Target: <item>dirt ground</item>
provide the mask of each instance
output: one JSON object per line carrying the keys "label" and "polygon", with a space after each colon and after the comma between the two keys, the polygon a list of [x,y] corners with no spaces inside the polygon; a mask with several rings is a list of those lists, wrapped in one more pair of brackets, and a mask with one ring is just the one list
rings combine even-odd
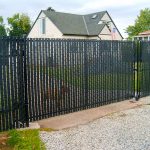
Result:
{"label": "dirt ground", "polygon": [[0,133],[0,150],[12,150],[12,148],[7,145],[7,139],[9,138],[8,133]]}

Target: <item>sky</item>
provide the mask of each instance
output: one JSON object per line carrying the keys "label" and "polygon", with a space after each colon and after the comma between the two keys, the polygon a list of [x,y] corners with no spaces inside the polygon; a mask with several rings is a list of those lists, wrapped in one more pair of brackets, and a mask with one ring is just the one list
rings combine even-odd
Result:
{"label": "sky", "polygon": [[127,36],[126,32],[125,34],[125,30],[129,25],[133,25],[135,20],[141,9],[148,8],[150,7],[150,0],[0,0],[0,16],[3,16],[6,23],[6,19],[16,13],[24,13],[28,14],[32,21],[33,22],[34,22],[40,11],[43,10],[48,9],[46,8],[51,7],[57,11],[61,12],[65,12],[77,14],[85,14],[97,12],[107,10],[110,15],[123,36],[125,39]]}

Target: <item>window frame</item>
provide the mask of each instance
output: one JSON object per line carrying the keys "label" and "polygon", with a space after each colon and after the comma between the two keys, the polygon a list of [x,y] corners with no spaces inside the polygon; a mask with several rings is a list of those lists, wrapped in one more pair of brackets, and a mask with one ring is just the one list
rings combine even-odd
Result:
{"label": "window frame", "polygon": [[40,30],[40,34],[44,34],[42,35],[46,34],[46,18],[40,18],[40,27],[39,25]]}

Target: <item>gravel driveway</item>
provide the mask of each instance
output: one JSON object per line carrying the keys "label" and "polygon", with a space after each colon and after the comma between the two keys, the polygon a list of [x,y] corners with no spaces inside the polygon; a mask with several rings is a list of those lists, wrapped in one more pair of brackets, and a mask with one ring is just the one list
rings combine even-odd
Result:
{"label": "gravel driveway", "polygon": [[117,113],[104,117],[85,125],[81,125],[77,127],[60,131],[50,132],[42,132],[41,131],[40,136],[46,145],[47,149],[50,150],[150,150],[150,105],[142,105],[144,106],[138,108],[124,111]]}

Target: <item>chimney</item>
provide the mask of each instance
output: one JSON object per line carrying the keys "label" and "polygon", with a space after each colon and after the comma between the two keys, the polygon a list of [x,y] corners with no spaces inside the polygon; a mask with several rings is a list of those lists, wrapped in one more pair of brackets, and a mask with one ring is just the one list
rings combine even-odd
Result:
{"label": "chimney", "polygon": [[48,6],[47,11],[55,11],[52,7],[49,7]]}

